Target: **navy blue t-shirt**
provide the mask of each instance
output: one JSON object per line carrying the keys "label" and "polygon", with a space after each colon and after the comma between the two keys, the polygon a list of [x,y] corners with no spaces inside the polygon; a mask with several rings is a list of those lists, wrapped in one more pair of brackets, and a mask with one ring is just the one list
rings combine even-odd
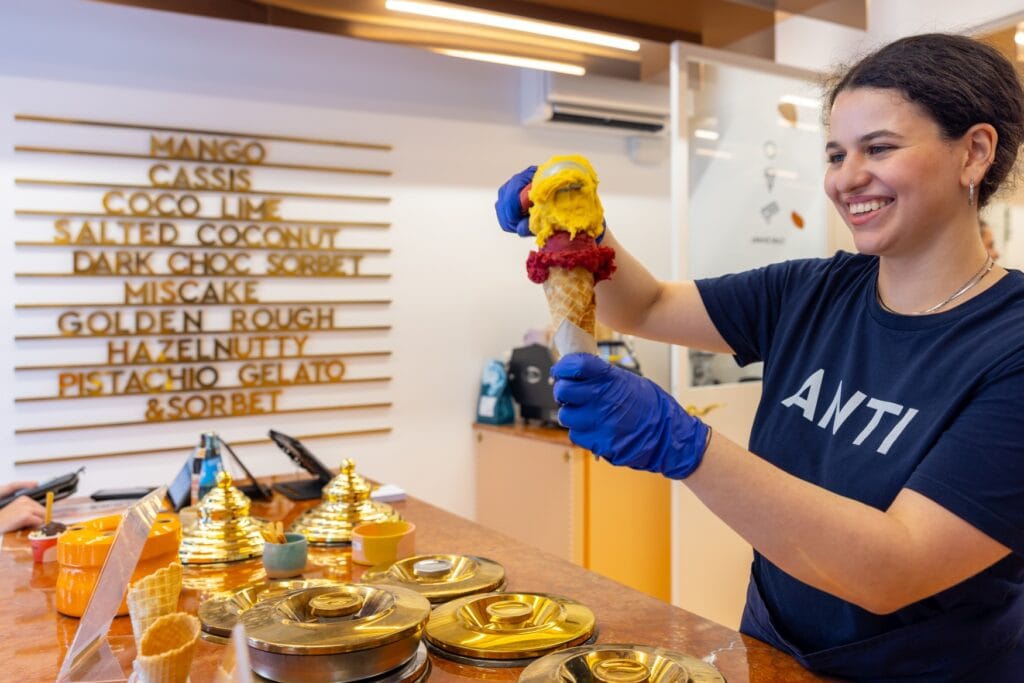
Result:
{"label": "navy blue t-shirt", "polygon": [[1004,655],[1023,652],[1024,598],[1024,274],[1013,270],[982,294],[946,312],[924,316],[904,316],[885,312],[876,300],[878,258],[840,252],[830,259],[799,260],[696,282],[711,319],[742,365],[764,360],[763,393],[752,430],[749,450],[785,471],[838,494],[885,511],[903,487],[921,493],[1011,549],[1010,556],[959,585],[888,615],[876,615],[796,580],[755,552],[745,625],[754,635],[798,656],[813,669],[868,680],[954,680]]}

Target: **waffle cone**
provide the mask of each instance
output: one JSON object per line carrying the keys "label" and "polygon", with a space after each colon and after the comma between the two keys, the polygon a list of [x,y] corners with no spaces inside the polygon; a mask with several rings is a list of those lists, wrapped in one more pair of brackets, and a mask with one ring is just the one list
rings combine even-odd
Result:
{"label": "waffle cone", "polygon": [[148,628],[160,617],[176,612],[182,583],[182,566],[176,562],[142,578],[129,589],[126,600],[137,647]]}
{"label": "waffle cone", "polygon": [[142,637],[134,667],[140,683],[187,683],[200,631],[200,621],[194,616],[180,611],[159,617],[147,630]]}
{"label": "waffle cone", "polygon": [[595,317],[596,301],[594,293],[594,275],[583,267],[570,269],[551,267],[547,280],[542,284],[548,303],[554,329],[558,330],[563,320],[568,320],[593,337],[595,330]]}

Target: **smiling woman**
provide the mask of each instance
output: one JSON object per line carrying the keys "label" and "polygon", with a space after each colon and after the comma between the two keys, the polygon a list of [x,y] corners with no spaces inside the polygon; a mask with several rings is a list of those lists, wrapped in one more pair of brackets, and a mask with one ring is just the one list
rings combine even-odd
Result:
{"label": "smiling woman", "polygon": [[[999,277],[987,277],[992,268],[983,245],[978,246],[978,209],[985,205],[1008,176],[1024,136],[1020,112],[1024,105],[1012,67],[997,51],[965,39],[929,40],[922,38],[901,40],[856,66],[835,82],[827,98],[831,137],[826,149],[830,161],[825,183],[826,191],[851,229],[858,251],[883,256],[879,267],[878,296],[888,309],[903,312],[935,312],[980,293]],[[913,271],[905,266],[909,258],[918,264]],[[948,71],[947,64],[960,64],[960,70]]]}
{"label": "smiling woman", "polygon": [[[1024,368],[1024,274],[992,265],[980,236],[978,210],[1005,180],[1024,135],[1024,95],[1012,65],[991,48],[961,36],[931,34],[902,39],[866,57],[837,79],[827,98],[829,121],[825,189],[852,232],[859,254],[793,261],[695,282],[658,282],[618,243],[609,225],[602,244],[615,249],[618,270],[596,287],[599,320],[620,331],[735,356],[740,365],[764,361],[763,390],[748,450],[709,430],[652,382],[584,354],[569,354],[551,369],[560,420],[574,442],[613,463],[681,479],[707,507],[750,543],[755,551],[741,631],[784,650],[815,671],[860,681],[1019,681],[1024,667],[1024,481],[1024,423],[1019,418]],[[520,217],[501,197],[516,197],[529,178],[514,177],[499,193],[499,223],[514,232]]]}

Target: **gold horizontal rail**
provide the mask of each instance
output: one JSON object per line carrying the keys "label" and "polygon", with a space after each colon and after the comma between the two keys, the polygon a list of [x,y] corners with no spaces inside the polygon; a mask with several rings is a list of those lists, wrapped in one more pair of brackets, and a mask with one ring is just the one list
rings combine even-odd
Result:
{"label": "gold horizontal rail", "polygon": [[[144,154],[68,148],[17,145],[13,148],[15,152],[71,156],[81,156],[105,158],[134,159],[150,161],[169,161],[177,163],[198,164],[207,164],[212,162],[199,159],[187,159],[155,156]],[[273,163],[263,162],[257,163],[217,160],[215,164],[223,166],[236,166],[240,167],[306,171],[355,175],[368,175],[386,177],[393,175],[391,170],[347,167]]]}
{"label": "gold horizontal rail", "polygon": [[[171,452],[189,453],[195,446],[194,441],[183,445],[153,449],[77,454],[47,458],[14,460],[14,465],[23,465],[50,462],[62,462],[93,459],[112,457],[144,455]],[[308,441],[324,438],[335,438],[387,434],[393,431],[391,427],[376,428],[327,433],[319,433],[300,435],[293,437],[303,441]],[[230,441],[231,446],[257,445],[271,443],[269,438]],[[221,418],[209,418],[220,420]]]}
{"label": "gold horizontal rail", "polygon": [[19,185],[30,185],[83,188],[144,190],[152,190],[164,192],[229,194],[267,196],[304,199],[317,199],[374,203],[387,203],[391,201],[391,197],[383,196],[355,195],[344,195],[324,193],[314,193],[292,192],[276,190],[220,190],[204,188],[184,188],[137,184],[109,183],[23,178],[16,178],[15,183]]}
{"label": "gold horizontal rail", "polygon": [[117,278],[121,279],[134,278],[194,278],[198,277],[207,278],[224,278],[254,280],[261,279],[283,279],[287,280],[314,279],[342,280],[357,279],[367,279],[382,280],[390,279],[391,274],[358,274],[338,276],[328,275],[286,275],[254,274],[248,273],[238,274],[232,273],[228,274],[158,273],[141,274],[131,273],[127,274],[87,273],[58,273],[16,272],[14,278]]}
{"label": "gold horizontal rail", "polygon": [[132,249],[146,249],[150,250],[163,249],[194,250],[204,249],[212,252],[235,251],[271,251],[305,253],[325,253],[343,255],[379,254],[386,255],[391,253],[392,249],[375,247],[361,248],[301,248],[262,246],[233,246],[190,244],[83,244],[61,243],[42,241],[15,241],[15,247],[73,248],[78,250],[95,249],[102,249],[108,251],[112,251]]}
{"label": "gold horizontal rail", "polygon": [[384,151],[391,151],[393,147],[387,144],[356,142],[274,134],[192,128],[154,124],[143,124],[75,118],[43,116],[27,114],[15,114],[14,120],[22,121],[90,126],[149,131],[155,130],[196,135],[208,135],[226,137],[239,137],[305,144],[332,146]]}
{"label": "gold horizontal rail", "polygon": [[257,225],[267,223],[276,224],[321,226],[359,228],[391,228],[391,222],[351,221],[330,221],[298,219],[294,220],[282,219],[263,219],[257,220],[239,219],[227,217],[189,216],[144,216],[128,214],[113,214],[93,212],[63,212],[44,210],[18,209],[14,212],[16,216],[41,217],[76,217],[127,220],[138,220],[142,219],[207,222],[212,223],[235,223],[244,222]]}
{"label": "gold horizontal rail", "polygon": [[[85,430],[105,428],[115,428],[157,424],[168,422],[183,422],[210,419],[212,418],[204,416],[158,421],[145,420],[79,425],[66,425],[62,426],[16,429],[14,433],[18,435],[23,434],[44,433]],[[389,401],[380,403],[374,403],[308,407],[268,411],[258,413],[258,415],[270,415],[301,414],[317,412],[331,412],[353,410],[389,408],[393,405]],[[244,415],[229,415],[213,418],[218,420],[254,416],[250,414]]]}
{"label": "gold horizontal rail", "polygon": [[366,352],[350,352],[327,354],[261,356],[257,358],[248,358],[205,360],[174,360],[128,363],[105,363],[101,362],[77,364],[15,366],[14,371],[38,371],[71,370],[90,368],[113,368],[136,367],[171,366],[219,363],[259,362],[281,360],[314,360],[336,358],[342,359],[387,356],[393,355],[391,351],[368,351]]}
{"label": "gold horizontal rail", "polygon": [[50,303],[14,304],[15,309],[114,308],[143,308],[176,307],[188,308],[199,307],[205,308],[219,306],[246,307],[256,306],[263,307],[310,306],[374,305],[388,305],[392,304],[392,299],[367,299],[365,300],[282,300],[247,302],[225,302],[203,303],[177,302],[148,304],[144,303],[118,303],[96,302]]}
{"label": "gold horizontal rail", "polygon": [[191,332],[163,332],[141,333],[97,334],[67,335],[14,335],[14,341],[67,340],[98,339],[140,337],[180,337],[222,335],[271,334],[275,332],[315,332],[320,333],[343,332],[390,331],[391,325],[379,325],[377,326],[355,326],[320,328],[304,330],[203,330]]}
{"label": "gold horizontal rail", "polygon": [[147,398],[154,398],[171,394],[190,393],[194,394],[244,390],[258,390],[308,386],[331,386],[341,384],[359,384],[389,382],[392,378],[388,376],[362,378],[344,378],[338,381],[330,382],[313,382],[271,383],[256,385],[245,385],[201,387],[168,390],[156,392],[123,393],[75,396],[46,396],[16,397],[13,402],[18,403],[116,398],[134,397]]}

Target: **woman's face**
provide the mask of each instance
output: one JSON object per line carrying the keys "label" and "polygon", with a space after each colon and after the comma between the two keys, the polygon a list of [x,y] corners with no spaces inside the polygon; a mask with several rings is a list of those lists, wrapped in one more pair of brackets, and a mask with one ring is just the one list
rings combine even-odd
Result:
{"label": "woman's face", "polygon": [[843,91],[836,97],[831,111],[829,137],[826,147],[828,166],[824,183],[826,192],[851,230],[856,247],[861,253],[892,256],[912,255],[923,250],[947,228],[968,203],[960,181],[965,153],[943,137],[937,123],[920,108],[892,89],[857,88]]}

